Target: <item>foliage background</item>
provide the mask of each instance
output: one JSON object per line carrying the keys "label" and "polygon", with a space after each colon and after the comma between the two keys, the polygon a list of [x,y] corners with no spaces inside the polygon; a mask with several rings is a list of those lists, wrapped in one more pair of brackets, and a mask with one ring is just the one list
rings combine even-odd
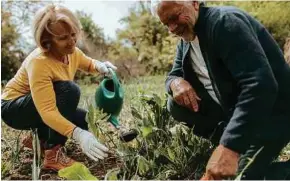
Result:
{"label": "foliage background", "polygon": [[[175,54],[175,48],[178,38],[168,33],[167,29],[161,24],[157,18],[152,16],[150,12],[150,1],[136,1],[135,6],[131,8],[128,16],[120,20],[126,27],[116,32],[117,36],[116,40],[112,40],[104,36],[103,29],[93,22],[92,15],[85,12],[79,11],[75,12],[79,18],[83,27],[83,38],[79,41],[78,46],[86,53],[90,56],[96,59],[113,61],[119,68],[119,73],[124,80],[138,76],[162,74],[166,73],[171,68]],[[8,80],[14,75],[24,59],[30,51],[32,51],[35,47],[31,36],[22,36],[27,33],[30,27],[30,23],[33,17],[33,13],[42,6],[49,3],[48,1],[3,1],[1,4],[1,13],[2,17],[1,22],[1,45],[2,61],[1,63],[2,77],[1,81],[5,83]],[[223,1],[207,2],[207,6],[226,5],[236,6],[246,11],[263,23],[277,41],[282,50],[287,37],[290,37],[290,2],[284,1],[267,2],[265,1],[254,1],[246,2],[242,1],[236,2],[221,2]],[[88,76],[84,73],[78,73],[75,78],[88,84],[97,81],[96,76]]]}
{"label": "foliage background", "polygon": [[[130,14],[120,20],[125,26],[124,29],[117,31],[117,40],[112,40],[104,36],[103,29],[92,21],[92,15],[82,11],[75,12],[79,19],[83,27],[82,39],[78,42],[78,46],[87,54],[93,58],[103,60],[110,60],[118,66],[118,74],[125,86],[125,104],[120,116],[121,120],[124,125],[131,126],[134,121],[131,107],[138,108],[140,114],[145,115],[147,114],[137,95],[145,93],[150,95],[155,94],[162,97],[165,93],[164,86],[165,75],[171,68],[175,54],[175,47],[179,39],[168,33],[167,29],[162,25],[157,18],[152,16],[150,12],[150,2],[141,1],[136,3],[136,5],[130,9]],[[29,30],[32,19],[35,11],[46,4],[52,3],[48,1],[1,1],[1,81],[2,85],[12,78],[25,58],[35,47],[31,36],[25,36]],[[290,63],[290,2],[256,2],[253,1],[249,2],[209,2],[208,6],[225,5],[233,5],[241,8],[248,12],[262,22],[272,34],[282,49],[284,45]],[[1,168],[2,178],[17,179],[31,179],[31,163],[26,159],[32,156],[31,152],[19,149],[19,131],[8,128],[5,124],[2,124],[1,148],[2,158]],[[148,170],[153,173],[161,169],[160,175],[164,178],[163,174],[167,174],[177,173],[177,178],[194,178],[189,177],[191,173],[187,167],[181,167],[181,165],[191,164],[186,162],[188,157],[181,157],[184,159],[174,159],[172,164],[166,165],[162,167],[157,166],[147,169],[147,160],[152,165],[158,163],[149,159],[152,158],[145,155],[142,164],[145,170],[141,171],[141,175],[146,175]],[[111,157],[106,160],[105,164],[97,164],[87,159],[74,145],[69,143],[67,147],[69,156],[81,161],[88,165],[91,172],[100,178],[106,173],[105,170],[117,166],[119,163],[116,157]],[[96,88],[94,82],[99,81],[99,77],[95,75],[88,75],[82,72],[78,72],[75,78],[81,84],[82,94],[82,99],[79,106],[84,106],[84,99],[88,97],[93,99],[93,94]],[[43,173],[41,179],[58,179],[55,174],[47,173]],[[282,153],[280,159],[289,159],[289,152],[290,148],[289,145]],[[203,153],[205,154],[200,163],[204,164],[211,149],[206,149]],[[150,144],[150,151],[158,150],[155,144]],[[146,178],[158,178],[156,174]],[[183,175],[180,175],[181,171],[177,168],[183,168]],[[168,156],[172,155],[172,150],[168,151]],[[139,172],[133,164],[134,171]],[[288,37],[288,44],[284,43]],[[205,167],[201,164],[200,169]],[[195,141],[200,142],[197,138]],[[150,143],[150,139],[146,141]],[[131,165],[125,161],[125,163]]]}

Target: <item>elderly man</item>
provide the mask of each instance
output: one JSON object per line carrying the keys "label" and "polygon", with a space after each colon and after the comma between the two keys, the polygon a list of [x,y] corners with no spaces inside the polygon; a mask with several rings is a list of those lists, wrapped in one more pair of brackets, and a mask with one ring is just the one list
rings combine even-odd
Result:
{"label": "elderly man", "polygon": [[[218,145],[208,162],[204,178],[211,179],[222,179],[242,173],[242,179],[262,179],[273,160],[277,157],[284,146],[289,142],[290,108],[290,68],[286,63],[282,53],[275,41],[262,24],[243,11],[232,7],[205,7],[203,3],[195,1],[151,1],[152,12],[158,15],[161,22],[168,27],[170,32],[182,38],[177,47],[177,52],[173,67],[166,80],[166,88],[171,97],[168,101],[168,109],[175,119],[185,122],[190,126],[194,126],[194,130],[196,134],[210,139]],[[254,158],[253,162],[249,164],[249,158]],[[284,178],[271,178],[275,180]]]}

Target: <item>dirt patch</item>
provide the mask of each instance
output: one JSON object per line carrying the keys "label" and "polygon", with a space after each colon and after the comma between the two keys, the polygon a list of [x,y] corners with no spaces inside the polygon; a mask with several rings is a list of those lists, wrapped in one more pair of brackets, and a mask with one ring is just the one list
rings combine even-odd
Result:
{"label": "dirt patch", "polygon": [[[86,155],[82,153],[80,148],[72,141],[68,141],[65,147],[68,156],[69,156],[75,160],[80,162],[87,166],[93,175],[100,179],[104,179],[105,176],[108,170],[118,167],[120,167],[122,163],[121,160],[114,155],[110,155],[103,161],[96,162],[89,159]],[[32,150],[23,147],[20,151],[18,161],[15,162],[12,169],[10,169],[2,179],[9,180],[32,180],[32,164],[33,154]],[[41,180],[64,180],[59,177],[56,171],[48,170],[41,170],[40,177]],[[1,160],[5,162],[7,160],[3,159]]]}

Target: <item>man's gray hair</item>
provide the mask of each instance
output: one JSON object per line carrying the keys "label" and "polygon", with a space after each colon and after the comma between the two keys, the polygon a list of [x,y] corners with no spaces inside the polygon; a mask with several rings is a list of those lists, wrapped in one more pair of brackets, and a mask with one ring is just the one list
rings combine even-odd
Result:
{"label": "man's gray hair", "polygon": [[[153,16],[158,16],[157,13],[158,8],[160,4],[162,1],[167,1],[165,0],[151,0],[151,12]],[[193,0],[182,0],[184,1],[178,0],[172,0],[178,3],[184,3],[192,1]],[[205,0],[197,0],[200,4],[203,3],[205,3]]]}

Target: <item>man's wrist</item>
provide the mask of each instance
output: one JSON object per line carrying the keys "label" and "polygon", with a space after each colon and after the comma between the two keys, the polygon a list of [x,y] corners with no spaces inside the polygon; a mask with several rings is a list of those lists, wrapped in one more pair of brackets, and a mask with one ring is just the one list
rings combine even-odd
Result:
{"label": "man's wrist", "polygon": [[171,91],[174,92],[175,91],[178,86],[179,88],[181,81],[184,79],[182,78],[176,78],[171,82],[170,87]]}

